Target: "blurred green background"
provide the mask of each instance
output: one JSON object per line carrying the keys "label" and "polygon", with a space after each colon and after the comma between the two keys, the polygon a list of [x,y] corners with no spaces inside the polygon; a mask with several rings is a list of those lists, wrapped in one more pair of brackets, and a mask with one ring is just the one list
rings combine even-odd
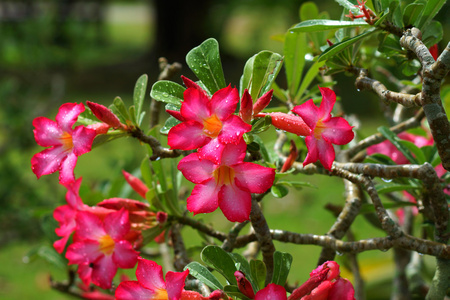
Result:
{"label": "blurred green background", "polygon": [[[148,73],[151,84],[158,78],[158,57],[164,56],[171,62],[177,61],[184,64],[186,52],[211,36],[219,41],[226,80],[237,86],[246,59],[264,49],[282,53],[283,46],[275,37],[286,32],[290,26],[299,22],[298,9],[304,1],[284,0],[277,1],[255,0],[136,1],[14,0],[0,1],[0,255],[0,299],[68,299],[68,297],[51,290],[48,282],[50,274],[57,279],[65,279],[63,270],[45,260],[29,255],[30,251],[45,253],[44,245],[49,245],[40,221],[51,213],[55,207],[64,204],[65,189],[58,184],[57,173],[37,179],[31,171],[30,160],[33,154],[42,150],[34,141],[32,120],[40,115],[53,118],[62,103],[92,101],[109,105],[116,96],[121,96],[125,102],[131,103],[134,83],[141,74]],[[303,190],[280,199],[269,196],[265,204],[269,225],[273,228],[290,230],[302,233],[325,234],[333,222],[333,217],[323,208],[326,203],[343,204],[343,182],[337,178],[301,176],[297,180],[310,182],[320,188]],[[90,190],[97,191],[97,196],[108,193],[112,182],[124,182],[117,169],[135,170],[141,162],[143,150],[137,141],[129,140],[110,143],[80,158],[75,173],[83,178],[82,194],[91,195]],[[380,109],[376,99],[364,94],[366,101],[362,102],[353,85],[352,79],[339,74],[335,89],[348,113],[357,113],[363,120],[363,136],[371,134],[380,123]],[[389,261],[393,253],[371,252],[360,255],[363,276],[371,282],[370,288],[388,292],[393,269]],[[295,259],[289,280],[303,282],[315,266],[320,251],[318,247],[285,245],[277,243],[278,250],[291,252]],[[356,239],[384,235],[358,217],[354,232]],[[334,1],[316,1],[321,11],[326,9],[333,18],[339,18],[341,9]],[[219,211],[204,217],[225,231],[230,225]],[[190,229],[185,229],[187,247],[198,246],[200,237]],[[193,74],[183,64],[182,74],[194,79]],[[373,294],[370,299],[382,299],[388,294]],[[449,10],[447,4],[439,14],[442,19]],[[445,35],[440,50],[448,40],[448,29]],[[88,204],[98,197],[82,198]],[[148,96],[146,106],[151,102]],[[344,265],[344,258],[338,257]],[[351,276],[347,271],[344,276]]]}

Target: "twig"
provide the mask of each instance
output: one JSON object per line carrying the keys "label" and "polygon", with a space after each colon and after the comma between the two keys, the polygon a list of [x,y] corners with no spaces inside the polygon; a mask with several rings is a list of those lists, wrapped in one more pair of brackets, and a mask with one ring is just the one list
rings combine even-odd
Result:
{"label": "twig", "polygon": [[215,230],[214,228],[203,223],[190,218],[185,216],[177,217],[179,216],[170,216],[172,217],[177,221],[182,224],[189,226],[197,230],[217,239],[221,241],[222,242],[224,242],[228,237],[225,233]]}
{"label": "twig", "polygon": [[139,128],[133,128],[129,133],[134,137],[141,141],[142,142],[147,144],[151,147],[153,151],[153,155],[150,158],[150,160],[157,160],[161,158],[168,158],[177,157],[181,155],[183,153],[179,150],[172,150],[162,147],[160,142],[154,137],[145,135],[141,129]]}
{"label": "twig", "polygon": [[228,252],[230,252],[233,250],[235,241],[240,232],[248,223],[248,221],[247,221],[240,223],[236,223],[230,230],[227,238],[222,245],[222,249],[223,249]]}
{"label": "twig", "polygon": [[170,236],[172,241],[174,252],[174,266],[177,271],[182,271],[185,266],[190,262],[190,260],[187,254],[183,239],[180,232],[181,226],[181,224],[175,224],[171,227],[171,231]]}

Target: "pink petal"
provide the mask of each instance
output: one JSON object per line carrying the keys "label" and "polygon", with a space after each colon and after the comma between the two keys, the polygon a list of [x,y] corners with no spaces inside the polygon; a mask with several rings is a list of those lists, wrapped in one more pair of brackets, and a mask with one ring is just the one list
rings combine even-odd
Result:
{"label": "pink petal", "polygon": [[203,125],[193,120],[181,123],[171,128],[168,134],[168,144],[172,149],[191,150],[199,148],[206,144],[211,138],[207,136],[203,132]]}
{"label": "pink petal", "polygon": [[312,129],[313,131],[319,119],[320,110],[319,109],[314,103],[312,99],[310,99],[304,103],[293,108],[292,111],[301,117],[306,124]]}
{"label": "pink petal", "polygon": [[318,119],[320,119],[324,122],[328,120],[331,116],[331,112],[336,101],[336,97],[335,92],[328,88],[323,88],[319,87],[319,89],[322,95],[322,100],[321,104],[319,108],[319,114]]}
{"label": "pink petal", "polygon": [[75,181],[74,173],[74,169],[76,165],[77,160],[77,156],[74,153],[70,152],[62,162],[60,166],[60,171],[59,180],[61,184],[66,184]]}
{"label": "pink petal", "polygon": [[130,242],[129,242],[125,240],[121,240],[123,241],[116,242],[114,247],[113,258],[113,259],[115,263],[119,268],[125,268],[123,269],[132,268],[136,265],[138,257],[138,252],[134,250]]}
{"label": "pink petal", "polygon": [[112,285],[112,281],[117,271],[117,267],[114,262],[111,255],[105,255],[98,260],[93,264],[92,270],[91,279],[94,284],[104,289],[109,289]]}
{"label": "pink petal", "polygon": [[76,219],[77,225],[76,231],[78,236],[82,239],[86,239],[96,241],[107,234],[103,228],[103,224],[99,217],[90,212],[84,211],[80,211],[77,215]]}
{"label": "pink petal", "polygon": [[76,154],[75,155],[79,156],[88,152],[91,151],[92,144],[96,134],[95,130],[87,128],[88,127],[82,126],[76,126],[72,134],[73,147],[72,151]]}
{"label": "pink petal", "polygon": [[170,110],[166,109],[166,112],[176,119],[183,122],[186,121],[181,114],[181,112],[179,111],[174,110]]}
{"label": "pink petal", "polygon": [[233,167],[235,174],[236,185],[243,190],[248,191],[252,193],[263,193],[269,189],[273,184],[275,177],[275,169],[266,167],[253,163],[244,162]]}
{"label": "pink petal", "polygon": [[120,283],[115,292],[115,296],[117,300],[144,300],[153,299],[153,296],[157,293],[154,291],[146,288],[142,286],[136,281],[126,281]]}
{"label": "pink petal", "polygon": [[220,120],[224,120],[228,118],[232,114],[235,112],[237,105],[239,101],[239,91],[235,88],[231,88],[231,84],[227,87],[219,90],[212,96],[211,101],[211,114],[216,114]]}
{"label": "pink petal", "polygon": [[251,130],[251,125],[246,123],[239,117],[235,115],[232,115],[221,123],[223,124],[222,131],[219,133],[218,138],[220,142],[225,144],[232,143],[237,143],[241,139],[243,134]]}
{"label": "pink petal", "polygon": [[332,144],[322,139],[318,140],[311,136],[305,137],[305,142],[308,150],[308,154],[303,163],[303,167],[310,163],[315,163],[318,159],[327,170],[331,170],[332,164],[335,158],[335,152]]}
{"label": "pink petal", "polygon": [[305,166],[311,163],[312,163],[316,162],[319,158],[318,153],[319,151],[317,147],[317,139],[316,139],[312,136],[307,136],[305,139],[305,141],[308,151],[307,155],[303,163],[303,166]]}
{"label": "pink petal", "polygon": [[207,159],[199,159],[199,155],[196,153],[192,153],[182,159],[179,163],[177,168],[179,169],[186,178],[188,180],[194,183],[199,184],[211,179],[215,168],[215,164],[211,161]]}
{"label": "pink petal", "polygon": [[69,264],[78,264],[95,262],[95,261],[104,254],[99,250],[99,243],[95,241],[85,240],[83,241],[77,242],[70,245],[67,249],[65,257],[69,260]]}
{"label": "pink petal", "polygon": [[61,106],[55,119],[61,129],[66,132],[71,133],[72,131],[72,127],[77,120],[78,116],[85,110],[83,103],[78,104],[76,103],[66,103],[62,105]]}
{"label": "pink petal", "polygon": [[330,290],[333,284],[333,282],[329,281],[323,281],[320,285],[313,290],[312,290],[310,294],[305,296],[300,299],[304,300],[327,300],[330,292]]}
{"label": "pink petal", "polygon": [[221,154],[223,151],[226,145],[220,142],[218,138],[214,138],[216,139],[211,139],[209,142],[199,149],[198,150],[198,155],[200,159],[205,159],[210,161],[217,165],[220,164],[221,158]]}
{"label": "pink petal", "polygon": [[182,291],[183,291],[185,284],[186,277],[189,275],[189,270],[186,270],[182,272],[174,272],[168,271],[166,274],[166,287],[168,295],[168,299],[171,300],[176,300],[180,299]]}
{"label": "pink petal", "polygon": [[61,143],[59,139],[62,136],[63,132],[58,126],[58,124],[54,121],[44,117],[38,117],[33,120],[33,126],[36,128],[33,130],[36,142],[41,146],[48,147],[56,145],[60,145]]}
{"label": "pink petal", "polygon": [[105,232],[115,240],[123,239],[125,235],[129,232],[130,228],[129,215],[128,211],[122,208],[118,211],[110,213],[105,217],[104,222],[104,226]]}
{"label": "pink petal", "polygon": [[350,126],[348,122],[343,118],[339,117],[334,117],[322,124],[327,127],[323,130],[321,134],[324,139],[334,144],[340,145],[344,145],[350,142],[354,138],[354,134],[352,130],[352,126]]}
{"label": "pink petal", "polygon": [[65,197],[68,204],[73,208],[78,210],[82,210],[83,209],[85,205],[79,195],[79,189],[81,185],[82,178],[81,177],[76,180],[64,186],[67,188],[67,192]]}
{"label": "pink petal", "polygon": [[82,263],[84,264],[79,264],[77,271],[78,274],[80,278],[86,286],[89,286],[91,282],[91,280],[92,268],[91,268],[89,263]]}
{"label": "pink petal", "polygon": [[39,179],[43,175],[47,175],[56,172],[59,168],[63,159],[64,159],[67,154],[62,146],[57,146],[50,148],[46,149],[34,155],[31,160],[32,170]]}
{"label": "pink petal", "polygon": [[187,88],[194,88],[200,91],[206,95],[207,97],[207,95],[206,91],[202,89],[199,85],[190,79],[182,75],[181,77],[183,81],[183,82]]}
{"label": "pink petal", "polygon": [[162,267],[155,262],[150,260],[147,260],[142,258],[138,258],[138,265],[136,271],[136,277],[139,283],[144,287],[151,290],[166,289],[166,284],[163,278]]}
{"label": "pink petal", "polygon": [[273,89],[271,89],[259,98],[255,103],[253,107],[253,114],[255,115],[262,111],[265,107],[267,107],[270,102],[272,98],[273,93]]}
{"label": "pink petal", "polygon": [[241,163],[244,159],[245,158],[247,145],[243,139],[242,140],[241,138],[237,144],[226,144],[221,154],[220,165],[223,165],[230,166]]}
{"label": "pink petal", "polygon": [[276,284],[270,283],[272,284],[269,284],[263,289],[257,292],[255,296],[255,300],[283,300],[287,299],[286,292],[286,290],[281,286]]}
{"label": "pink petal", "polygon": [[68,240],[70,236],[71,235],[67,235],[62,238],[63,239],[58,240],[53,243],[53,246],[58,253],[61,254],[64,250]]}
{"label": "pink petal", "polygon": [[195,214],[202,213],[209,213],[215,211],[218,207],[219,203],[218,196],[219,188],[213,178],[201,184],[197,184],[194,188],[191,194],[187,199],[187,209]]}
{"label": "pink petal", "polygon": [[189,88],[184,91],[184,100],[182,103],[180,110],[182,116],[187,120],[193,120],[202,123],[206,119],[211,116],[210,104],[210,100],[208,98],[204,93],[200,91],[195,88]]}
{"label": "pink petal", "polygon": [[328,299],[331,300],[353,300],[355,299],[354,294],[354,289],[352,283],[346,279],[342,278],[338,278],[334,283],[330,291]]}
{"label": "pink petal", "polygon": [[242,190],[237,185],[232,184],[228,185],[223,185],[219,193],[219,206],[225,216],[229,221],[234,222],[243,222],[249,219],[251,208],[251,196],[250,192]]}

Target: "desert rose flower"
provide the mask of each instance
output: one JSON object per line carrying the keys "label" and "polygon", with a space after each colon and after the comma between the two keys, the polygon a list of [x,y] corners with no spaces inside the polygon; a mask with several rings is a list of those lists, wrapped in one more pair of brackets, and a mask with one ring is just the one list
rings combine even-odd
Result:
{"label": "desert rose flower", "polygon": [[182,123],[172,127],[168,134],[168,143],[171,149],[191,150],[201,148],[199,152],[202,156],[204,152],[213,151],[223,147],[223,144],[236,143],[240,140],[243,134],[251,130],[251,125],[247,124],[239,117],[234,115],[239,99],[239,94],[237,89],[230,86],[219,90],[209,99],[206,93],[197,86],[190,85],[184,92],[184,98],[178,116]]}
{"label": "desert rose flower", "polygon": [[275,175],[275,170],[256,164],[247,162],[243,162],[246,151],[246,144],[242,138],[238,144],[225,144],[222,153],[207,153],[203,159],[200,158],[198,153],[193,153],[182,159],[179,163],[178,168],[188,180],[196,184],[191,194],[187,199],[187,209],[195,214],[202,213],[209,213],[215,211],[219,206],[227,219],[233,222],[242,222],[248,220],[251,208],[251,193],[262,193],[272,186]]}
{"label": "desert rose flower", "polygon": [[291,110],[300,116],[311,129],[311,133],[305,137],[305,141],[308,151],[308,153],[303,164],[304,166],[308,164],[313,163],[319,160],[326,169],[330,170],[335,157],[335,152],[332,144],[341,145],[347,144],[354,138],[354,134],[350,125],[343,117],[331,117],[331,112],[336,100],[336,95],[331,89],[319,87],[322,97],[322,102],[318,108],[311,99],[301,105],[296,106]]}
{"label": "desert rose flower", "polygon": [[166,273],[166,281],[164,281],[162,270],[162,267],[153,261],[147,260],[142,258],[138,258],[138,265],[136,271],[136,275],[137,281],[127,281],[120,283],[115,292],[115,296],[117,300],[138,300],[142,299],[151,300],[161,300],[165,299],[170,300],[175,300],[182,299],[182,291],[183,293],[186,278],[189,273],[189,269],[183,272],[172,272],[170,271]]}
{"label": "desert rose flower", "polygon": [[69,261],[69,264],[78,264],[85,269],[79,270],[80,276],[86,282],[86,276],[83,276],[82,272],[90,272],[90,278],[95,285],[105,289],[111,288],[112,284],[112,280],[116,273],[118,268],[133,268],[137,262],[138,254],[133,248],[130,242],[125,239],[130,230],[130,224],[128,216],[128,211],[122,208],[121,210],[108,214],[103,221],[97,216],[89,212],[81,211],[77,213],[76,221],[77,225],[76,230],[77,241],[69,246],[66,253],[66,257]]}
{"label": "desert rose flower", "polygon": [[74,128],[72,128],[78,117],[85,109],[84,104],[68,103],[61,105],[54,121],[44,117],[38,117],[33,120],[34,132],[36,142],[41,146],[50,148],[44,150],[34,155],[31,160],[32,170],[39,179],[43,175],[47,175],[59,171],[60,173],[59,180],[61,184],[66,184],[75,180],[74,175],[74,169],[77,161],[77,157],[90,151],[94,139],[96,135],[96,131],[81,125]]}
{"label": "desert rose flower", "polygon": [[263,289],[257,292],[254,299],[257,300],[270,300],[274,299],[279,300],[287,300],[286,291],[282,286],[276,284],[270,283],[272,284],[269,284]]}

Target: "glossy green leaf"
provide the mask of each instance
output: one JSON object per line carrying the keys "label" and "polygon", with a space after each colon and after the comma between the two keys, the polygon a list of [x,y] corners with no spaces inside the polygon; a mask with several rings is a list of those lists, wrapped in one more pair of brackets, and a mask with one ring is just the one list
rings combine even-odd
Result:
{"label": "glossy green leaf", "polygon": [[389,8],[387,9],[383,12],[382,13],[379,17],[378,19],[373,26],[377,27],[382,24],[385,20],[386,19],[390,16],[390,12]]}
{"label": "glossy green leaf", "polygon": [[293,258],[291,254],[277,251],[275,251],[274,254],[274,266],[273,275],[271,283],[274,283],[279,285],[284,286],[287,280],[288,275],[290,270]]}
{"label": "glossy green leaf", "polygon": [[443,37],[443,28],[441,23],[433,20],[425,27],[427,28],[422,34],[422,40],[424,44],[428,47],[430,47],[437,43],[441,41]]}
{"label": "glossy green leaf", "polygon": [[361,19],[357,19],[353,21],[326,20],[322,19],[315,19],[313,20],[307,20],[297,24],[290,28],[290,31],[310,32],[323,31],[330,30],[334,30],[342,28],[367,27],[371,26],[365,21]]}
{"label": "glossy green leaf", "polygon": [[208,91],[213,95],[218,90],[226,87],[225,80],[219,53],[219,46],[217,40],[210,38],[205,41],[199,46],[194,48],[187,54],[186,59],[187,64],[194,73],[205,85]]}
{"label": "glossy green leaf", "polygon": [[189,270],[189,274],[197,279],[214,290],[223,290],[223,286],[215,276],[204,266],[197,262],[192,262],[185,266],[184,270],[188,269]]}
{"label": "glossy green leaf", "polygon": [[359,14],[359,10],[356,6],[355,8],[355,4],[347,0],[334,0],[342,6],[348,11],[349,10],[356,14]]}
{"label": "glossy green leaf", "polygon": [[315,3],[311,1],[306,1],[308,2],[305,2],[300,6],[299,15],[301,21],[304,21],[312,19],[318,19],[319,14],[319,10],[316,4],[317,3]]}
{"label": "glossy green leaf", "polygon": [[281,185],[276,184],[271,187],[271,192],[273,196],[277,198],[281,198],[287,195],[289,192],[288,188],[286,186],[282,185]]}
{"label": "glossy green leaf", "polygon": [[290,30],[286,34],[284,49],[284,61],[287,79],[288,91],[290,96],[290,100],[294,98],[301,80],[303,70],[305,63],[305,56],[307,51],[306,42],[307,44],[306,34]]}
{"label": "glossy green leaf", "polygon": [[404,144],[400,143],[400,138],[387,127],[383,126],[382,126],[378,128],[378,131],[396,147],[410,162],[414,164],[418,164],[418,162],[412,155],[408,148],[402,145]]}
{"label": "glossy green leaf", "polygon": [[136,116],[136,112],[135,107],[136,106],[132,105],[129,107],[129,111],[130,119],[132,123],[137,125]]}
{"label": "glossy green leaf", "polygon": [[141,231],[143,240],[141,244],[145,245],[151,242],[166,229],[167,226],[155,226],[148,229],[144,230]]}
{"label": "glossy green leaf", "polygon": [[[145,74],[138,79],[135,85],[133,97],[133,100],[135,108],[135,120],[139,121],[141,116],[142,108],[145,97],[147,86],[148,80],[148,76]],[[138,122],[137,125],[140,126],[140,123]]]}
{"label": "glossy green leaf", "polygon": [[253,134],[257,134],[266,131],[271,125],[272,124],[271,117],[270,115],[266,115],[264,118],[260,118],[256,120],[252,126],[251,133]]}
{"label": "glossy green leaf", "polygon": [[56,252],[56,250],[52,247],[45,245],[39,245],[41,246],[37,246],[32,249],[25,255],[24,260],[28,261],[32,261],[39,257],[43,259],[47,262],[59,268],[59,269],[66,270],[67,268],[67,262],[63,257],[63,256]]}
{"label": "glossy green leaf", "polygon": [[126,120],[131,120],[127,109],[123,101],[120,97],[116,97],[113,102],[113,104],[115,108],[123,120],[128,121]]}
{"label": "glossy green leaf", "polygon": [[117,131],[110,131],[106,134],[100,134],[95,136],[92,146],[92,148],[95,148],[106,143],[122,137],[126,137],[129,135],[125,132],[115,130]]}
{"label": "glossy green leaf", "polygon": [[209,265],[223,275],[229,284],[237,283],[233,273],[237,270],[234,262],[232,258],[228,254],[228,253],[221,248],[217,246],[206,246],[201,253],[201,257],[202,261]]}
{"label": "glossy green leaf", "polygon": [[300,86],[294,99],[294,103],[297,104],[304,93],[314,79],[319,73],[320,68],[325,64],[325,61],[316,61],[308,70],[302,81]]}
{"label": "glossy green leaf", "polygon": [[279,87],[276,82],[273,82],[272,86],[273,92],[274,97],[278,98],[279,100],[283,102],[287,102],[288,101],[287,92]]}
{"label": "glossy green leaf", "polygon": [[258,143],[260,147],[260,151],[264,161],[267,162],[268,162],[272,161],[270,157],[269,153],[266,147],[264,142],[259,136],[255,135],[253,137],[253,142]]}
{"label": "glossy green leaf", "polygon": [[86,106],[86,107],[85,111],[81,113],[78,117],[77,122],[84,125],[89,125],[94,124],[100,122],[98,118],[93,114],[89,107]]}
{"label": "glossy green leaf", "polygon": [[415,158],[418,162],[420,164],[422,164],[426,162],[426,158],[425,155],[420,148],[413,143],[409,141],[403,140],[399,140],[399,142],[413,154],[414,154]]}
{"label": "glossy green leaf", "polygon": [[423,31],[424,31],[425,25],[427,25],[436,15],[440,10],[444,4],[445,4],[446,0],[428,0],[421,16],[418,22],[415,22],[415,26]]}
{"label": "glossy green leaf", "polygon": [[430,163],[434,167],[441,163],[441,160],[437,151],[437,149],[436,145],[432,145],[434,146],[425,146],[420,148],[425,156],[425,160]]}
{"label": "glossy green leaf", "polygon": [[160,133],[163,134],[168,134],[168,133],[172,127],[177,125],[181,123],[179,120],[171,116],[169,116],[164,125],[160,130]]}
{"label": "glossy green leaf", "polygon": [[377,184],[375,187],[378,193],[380,194],[393,192],[398,191],[402,191],[410,189],[420,189],[421,187],[412,186],[408,184],[400,184],[392,182],[389,182],[385,183]]}
{"label": "glossy green leaf", "polygon": [[253,277],[251,272],[250,265],[246,258],[241,255],[237,253],[228,253],[230,256],[239,266],[238,270],[244,273],[246,277],[250,282],[255,292],[255,294],[258,289],[258,284],[254,277]]}
{"label": "glossy green leaf", "polygon": [[257,290],[263,289],[265,286],[265,280],[267,271],[264,262],[260,260],[250,260],[250,266],[251,274],[252,278],[256,281],[257,285]]}
{"label": "glossy green leaf", "polygon": [[153,179],[152,178],[152,174],[150,166],[150,162],[148,157],[145,157],[142,161],[140,167],[141,175],[144,182],[148,187],[152,186]]}
{"label": "glossy green leaf", "polygon": [[335,44],[332,46],[328,48],[319,56],[318,60],[321,61],[327,60],[336,54],[342,51],[351,46],[362,39],[367,37],[376,32],[377,31],[374,27],[356,36]]}
{"label": "glossy green leaf", "polygon": [[279,181],[275,184],[280,185],[282,185],[295,188],[298,189],[300,189],[304,187],[314,188],[317,189],[317,186],[314,185],[308,182],[296,181]]}
{"label": "glossy green leaf", "polygon": [[406,6],[403,11],[403,23],[407,26],[412,25],[419,20],[419,14],[420,16],[425,5],[425,3],[411,3]]}
{"label": "glossy green leaf", "polygon": [[183,94],[186,89],[182,86],[174,82],[165,80],[161,80],[154,83],[151,90],[150,95],[155,100],[180,106],[183,99]]}
{"label": "glossy green leaf", "polygon": [[383,154],[377,153],[376,153],[369,156],[364,159],[364,163],[371,163],[389,165],[396,165],[396,163],[389,157]]}
{"label": "glossy green leaf", "polygon": [[401,8],[400,4],[398,0],[393,1],[391,0],[390,4],[389,5],[389,9],[392,13],[390,15],[392,22],[395,26],[402,28],[404,27],[403,20],[403,12]]}
{"label": "glossy green leaf", "polygon": [[254,101],[267,92],[270,88],[282,66],[282,56],[276,53],[269,51],[263,51],[251,57],[246,63],[241,81],[240,91],[242,94],[245,89],[248,89],[251,96]]}

